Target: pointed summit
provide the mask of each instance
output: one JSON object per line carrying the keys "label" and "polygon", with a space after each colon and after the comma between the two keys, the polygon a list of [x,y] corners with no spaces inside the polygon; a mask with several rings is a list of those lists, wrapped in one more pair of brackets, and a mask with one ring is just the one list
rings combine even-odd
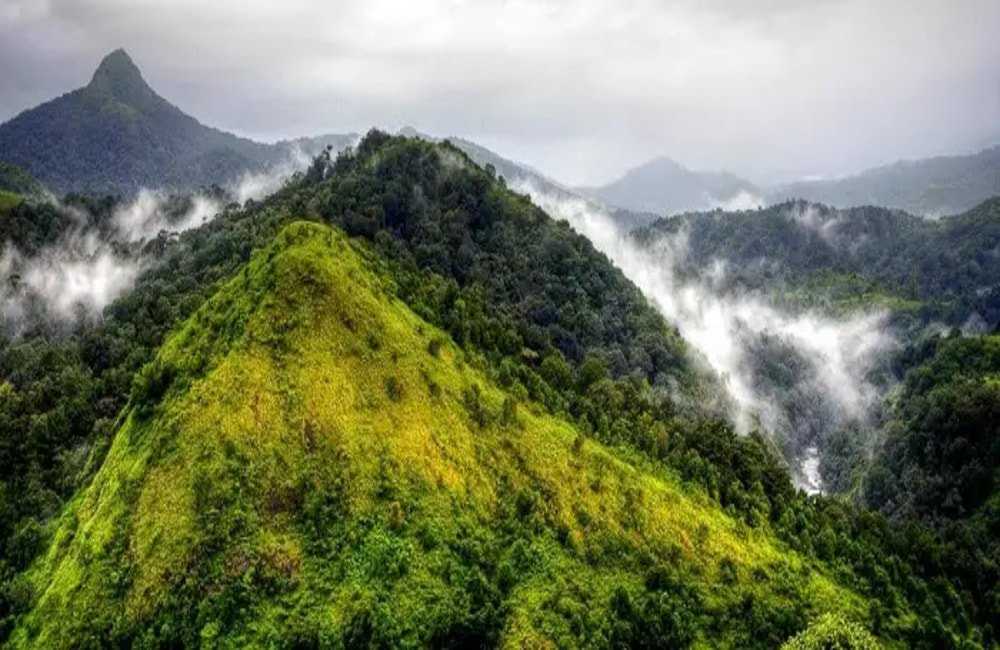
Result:
{"label": "pointed summit", "polygon": [[105,56],[96,70],[87,88],[99,92],[110,94],[119,99],[133,105],[140,105],[151,100],[156,97],[155,93],[146,83],[139,69],[134,63],[124,49],[119,48]]}

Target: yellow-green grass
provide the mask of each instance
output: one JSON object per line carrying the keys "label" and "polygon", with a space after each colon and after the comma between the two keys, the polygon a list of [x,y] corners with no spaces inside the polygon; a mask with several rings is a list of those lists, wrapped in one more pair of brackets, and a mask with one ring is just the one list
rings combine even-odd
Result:
{"label": "yellow-green grass", "polygon": [[[518,403],[466,360],[445,334],[419,319],[395,298],[389,282],[374,269],[366,249],[327,227],[304,222],[291,225],[169,338],[146,370],[94,482],[66,508],[47,554],[30,571],[37,600],[11,638],[11,647],[75,647],[86,637],[106,641],[110,629],[162,634],[165,612],[198,611],[199,642],[207,646],[280,645],[293,626],[304,626],[320,639],[338,639],[367,612],[390,643],[407,646],[427,645],[436,626],[476,607],[468,602],[469,567],[491,567],[504,607],[500,644],[506,647],[564,647],[606,644],[608,606],[616,589],[640,590],[650,566],[671,566],[692,582],[706,612],[724,612],[750,596],[779,609],[797,602],[814,615],[830,612],[858,618],[868,604],[830,579],[819,568],[781,547],[765,529],[755,530],[730,518],[709,498],[684,488],[668,473],[638,466],[623,454],[583,438],[573,426],[528,403]],[[726,631],[704,626],[697,639],[705,648],[736,643]],[[223,599],[235,599],[243,608],[231,616],[217,615]],[[210,603],[192,611],[182,604],[200,599]]]}
{"label": "yellow-green grass", "polygon": [[16,193],[8,191],[0,190],[0,213],[4,213],[9,212],[19,205],[23,201],[23,197]]}

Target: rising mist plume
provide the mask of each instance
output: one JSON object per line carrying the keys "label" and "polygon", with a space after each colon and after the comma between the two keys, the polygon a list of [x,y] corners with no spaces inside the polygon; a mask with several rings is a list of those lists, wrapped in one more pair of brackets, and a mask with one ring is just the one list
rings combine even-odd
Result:
{"label": "rising mist plume", "polygon": [[136,278],[152,261],[141,253],[143,243],[154,239],[162,233],[175,234],[196,228],[216,218],[228,200],[241,204],[249,200],[259,200],[279,189],[293,174],[309,165],[309,157],[300,152],[266,173],[247,173],[224,189],[225,200],[216,194],[200,193],[187,197],[176,197],[159,190],[141,189],[133,200],[114,210],[111,230],[99,232],[79,210],[61,204],[53,197],[58,210],[72,211],[78,226],[63,234],[57,242],[41,249],[35,256],[26,256],[9,244],[0,249],[0,309],[8,328],[16,331],[28,312],[37,308],[58,320],[67,321],[81,315],[93,317],[101,313],[104,307],[132,286]]}
{"label": "rising mist plume", "polygon": [[[554,218],[567,221],[576,231],[586,236],[631,279],[720,378],[735,405],[734,425],[743,432],[759,427],[776,436],[793,463],[800,486],[818,492],[817,447],[821,437],[837,427],[867,419],[881,392],[868,377],[894,342],[886,327],[887,313],[877,311],[836,319],[811,311],[793,313],[774,306],[762,297],[748,293],[733,295],[720,289],[727,270],[724,260],[717,260],[701,278],[682,277],[675,270],[688,253],[686,230],[643,247],[622,231],[612,217],[587,201],[549,195],[526,181],[515,185]],[[791,381],[765,381],[770,365],[785,375],[793,375]]]}

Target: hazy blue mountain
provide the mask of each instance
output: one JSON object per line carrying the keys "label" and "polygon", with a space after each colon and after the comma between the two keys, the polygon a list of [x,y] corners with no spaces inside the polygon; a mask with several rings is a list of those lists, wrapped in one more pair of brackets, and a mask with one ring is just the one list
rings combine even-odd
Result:
{"label": "hazy blue mountain", "polygon": [[955,214],[969,210],[988,198],[1000,195],[1000,146],[994,146],[974,154],[957,156],[944,156],[912,161],[902,161],[864,171],[856,175],[838,179],[796,182],[781,187],[769,194],[768,202],[777,202],[797,198],[843,207],[875,205],[902,209],[915,214],[935,217],[947,214]]}
{"label": "hazy blue mountain", "polygon": [[22,113],[0,126],[0,160],[23,168],[58,194],[70,191],[129,193],[145,185],[181,189],[228,181],[248,171],[262,171],[289,158],[298,147],[312,154],[323,146],[343,142],[352,136],[324,136],[274,144],[260,143],[203,125],[157,94],[145,81],[141,73],[125,51],[118,49],[104,58],[87,85]]}
{"label": "hazy blue mountain", "polygon": [[619,208],[634,212],[643,212],[666,215],[695,210],[704,210],[719,207],[736,209],[754,206],[760,202],[761,191],[750,182],[727,172],[704,172],[692,171],[668,157],[658,157],[644,164],[629,170],[619,179],[603,186],[577,188],[579,193],[613,208]]}

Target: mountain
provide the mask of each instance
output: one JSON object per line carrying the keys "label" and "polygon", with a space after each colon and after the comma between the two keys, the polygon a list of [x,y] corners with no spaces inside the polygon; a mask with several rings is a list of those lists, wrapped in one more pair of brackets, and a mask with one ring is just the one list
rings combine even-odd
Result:
{"label": "mountain", "polygon": [[666,157],[658,157],[625,173],[621,178],[604,186],[577,188],[580,194],[613,208],[620,208],[633,212],[666,215],[689,211],[712,209],[718,207],[733,209],[756,206],[760,201],[761,191],[748,181],[727,172],[695,172]]}
{"label": "mountain", "polygon": [[989,647],[996,585],[951,572],[953,561],[974,561],[919,530],[892,527],[884,517],[842,500],[797,493],[771,443],[759,433],[738,437],[709,405],[716,387],[699,369],[676,332],[594,245],[477,166],[459,148],[371,132],[350,151],[315,164],[267,199],[228,208],[220,218],[159,244],[159,254],[129,292],[106,309],[103,320],[53,334],[40,325],[18,340],[0,337],[0,637],[10,647],[256,646],[279,647],[780,647],[873,647],[872,634],[890,647]]}
{"label": "mountain", "polygon": [[974,312],[992,328],[1000,322],[1000,255],[1000,197],[990,199],[959,215],[929,220],[895,209],[877,207],[837,208],[795,200],[751,212],[686,214],[659,221],[634,234],[648,245],[683,232],[686,250],[681,271],[691,274],[705,273],[721,259],[727,265],[726,281],[734,290],[772,290],[797,293],[817,304],[834,295],[842,301],[880,295],[925,302],[921,309],[934,311],[935,317],[958,327]]}
{"label": "mountain", "polygon": [[[334,645],[387,647],[574,644],[600,637],[613,644],[687,645],[695,641],[732,646],[783,631],[782,620],[722,623],[752,594],[760,594],[759,614],[803,608],[853,617],[865,612],[855,595],[820,570],[796,575],[802,560],[764,533],[745,540],[719,507],[686,496],[676,483],[582,437],[577,428],[494,384],[440,331],[418,318],[394,297],[368,256],[337,231],[317,224],[293,223],[168,338],[154,361],[142,373],[100,471],[61,517],[51,550],[27,576],[39,598],[11,637],[11,648],[147,643],[158,645]],[[753,575],[788,575],[759,587]],[[715,627],[699,624],[692,611],[721,624]]]}
{"label": "mountain", "polygon": [[[152,91],[124,49],[107,54],[86,86],[24,112],[0,126],[0,160],[24,168],[50,189],[60,194],[72,191],[96,193],[133,193],[141,187],[189,189],[199,186],[228,183],[246,172],[262,172],[289,159],[295,151],[294,143],[271,145],[251,141],[201,124]],[[335,145],[337,136],[324,139]]]}
{"label": "mountain", "polygon": [[839,179],[795,182],[768,193],[768,202],[780,202],[790,199],[802,199],[842,207],[873,205],[901,209],[914,214],[934,217],[966,211],[987,199],[1000,194],[1000,146],[994,146],[971,155],[940,157],[911,161],[904,161],[864,171],[859,174]]}

